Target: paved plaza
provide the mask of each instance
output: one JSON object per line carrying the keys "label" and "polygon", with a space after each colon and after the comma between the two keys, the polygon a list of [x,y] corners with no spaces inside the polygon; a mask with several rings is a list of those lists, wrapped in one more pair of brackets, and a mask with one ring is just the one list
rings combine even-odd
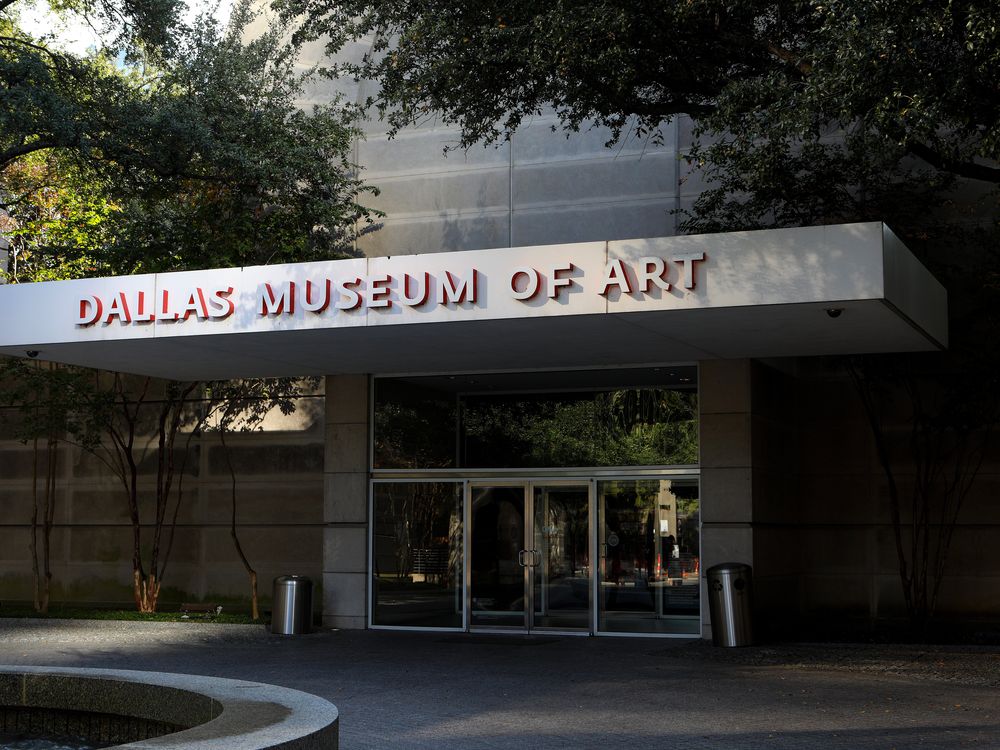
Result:
{"label": "paved plaza", "polygon": [[702,642],[638,638],[511,637],[376,631],[326,632],[294,637],[270,636],[263,627],[184,623],[0,620],[1,662],[11,664],[134,669],[200,674],[261,681],[308,691],[333,701],[341,710],[341,746],[347,750],[376,748],[473,750],[491,748],[739,748],[1000,748],[1000,649],[977,647],[774,645],[744,649],[716,649]]}

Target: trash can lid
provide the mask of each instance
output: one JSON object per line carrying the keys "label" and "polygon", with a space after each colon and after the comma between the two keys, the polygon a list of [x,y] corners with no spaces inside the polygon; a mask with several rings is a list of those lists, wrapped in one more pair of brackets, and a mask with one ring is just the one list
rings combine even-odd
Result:
{"label": "trash can lid", "polygon": [[286,575],[279,576],[274,579],[274,583],[311,582],[310,577],[299,575],[288,574]]}
{"label": "trash can lid", "polygon": [[728,573],[744,573],[748,572],[752,569],[749,564],[734,562],[728,562],[726,563],[720,563],[709,568],[707,572],[710,575]]}

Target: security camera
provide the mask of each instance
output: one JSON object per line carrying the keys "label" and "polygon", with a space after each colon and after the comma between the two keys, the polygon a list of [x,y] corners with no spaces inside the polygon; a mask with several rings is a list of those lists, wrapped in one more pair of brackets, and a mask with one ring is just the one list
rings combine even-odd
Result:
{"label": "security camera", "polygon": [[829,317],[835,319],[841,316],[843,312],[843,308],[827,308],[826,312]]}
{"label": "security camera", "polygon": [[33,359],[38,357],[40,352],[37,350],[27,350],[26,353],[27,357],[31,358]]}

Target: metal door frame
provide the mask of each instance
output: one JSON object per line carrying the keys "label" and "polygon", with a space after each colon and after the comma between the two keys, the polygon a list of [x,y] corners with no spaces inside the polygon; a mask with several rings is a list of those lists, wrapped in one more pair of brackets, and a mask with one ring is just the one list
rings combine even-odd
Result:
{"label": "metal door frame", "polygon": [[[595,559],[596,545],[595,522],[595,483],[593,479],[579,478],[546,479],[542,478],[516,478],[504,477],[491,480],[478,478],[464,481],[463,521],[464,559],[463,571],[465,611],[464,626],[466,631],[481,633],[522,633],[526,635],[541,633],[557,635],[592,635],[596,633],[597,616],[596,607],[597,599]],[[588,499],[588,542],[590,557],[590,579],[588,606],[588,625],[587,629],[561,630],[534,626],[535,604],[534,565],[522,565],[524,576],[524,624],[520,626],[509,626],[477,627],[473,625],[471,553],[473,516],[472,511],[472,494],[474,489],[486,487],[521,487],[524,493],[524,523],[521,553],[539,553],[534,548],[534,523],[535,519],[534,490],[538,487],[562,486],[586,488]]]}

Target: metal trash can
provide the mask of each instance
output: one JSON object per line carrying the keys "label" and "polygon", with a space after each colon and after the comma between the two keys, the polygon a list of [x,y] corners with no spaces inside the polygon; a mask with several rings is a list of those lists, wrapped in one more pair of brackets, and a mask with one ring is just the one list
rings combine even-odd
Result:
{"label": "metal trash can", "polygon": [[284,635],[305,634],[310,632],[312,619],[312,581],[307,576],[285,575],[274,578],[273,587],[271,633]]}
{"label": "metal trash can", "polygon": [[737,647],[753,645],[752,611],[752,569],[750,565],[739,563],[724,563],[710,567],[707,572],[708,595],[714,646]]}

